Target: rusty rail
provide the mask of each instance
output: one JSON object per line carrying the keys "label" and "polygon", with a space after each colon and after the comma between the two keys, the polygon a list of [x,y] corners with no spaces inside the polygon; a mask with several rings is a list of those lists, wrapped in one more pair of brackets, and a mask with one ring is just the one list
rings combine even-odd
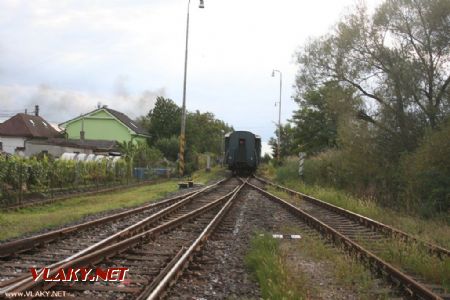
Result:
{"label": "rusty rail", "polygon": [[[228,179],[223,179],[213,184],[205,187],[199,190],[190,192],[183,195],[178,196],[132,209],[95,220],[86,222],[76,225],[67,227],[27,238],[12,241],[0,244],[0,258],[9,256],[21,252],[29,250],[40,245],[46,244],[80,230],[123,218],[130,215],[149,209],[171,205],[170,207],[176,204],[175,208],[185,203],[197,195],[213,188],[227,180]],[[181,203],[178,205],[175,203]]]}
{"label": "rusty rail", "polygon": [[[232,191],[216,200],[186,214],[168,222],[141,233],[136,234],[124,240],[122,240],[116,243],[103,245],[101,248],[83,255],[73,255],[70,260],[65,259],[50,266],[46,266],[46,268],[53,268],[49,275],[50,277],[55,275],[58,271],[56,267],[64,269],[96,264],[108,258],[118,254],[146,240],[148,240],[166,231],[176,227],[190,219],[194,218],[216,207],[224,202],[228,198],[232,196],[242,185],[237,187]],[[35,282],[31,276],[27,276],[19,281],[11,284],[0,290],[0,296],[1,296],[9,292],[22,292],[33,288],[42,283],[42,277]],[[42,288],[51,288],[51,286],[45,286]]]}
{"label": "rusty rail", "polygon": [[173,266],[169,270],[165,270],[166,274],[162,279],[158,278],[159,282],[147,298],[141,297],[138,298],[139,300],[143,299],[150,300],[159,299],[164,294],[166,290],[175,279],[180,276],[183,270],[192,258],[195,252],[199,250],[203,244],[209,237],[219,223],[227,213],[231,207],[235,198],[239,192],[243,187],[247,181],[246,181],[235,190],[230,198],[222,208],[210,222],[207,226],[199,236],[184,253],[179,259],[173,260]]}
{"label": "rusty rail", "polygon": [[254,178],[264,183],[275,187],[280,190],[284,191],[291,195],[302,197],[306,201],[342,215],[364,226],[390,236],[396,237],[408,242],[414,242],[427,248],[430,253],[440,258],[450,257],[450,250],[444,248],[434,244],[418,239],[398,229],[353,212],[323,201],[313,197],[279,185],[262,178],[254,176]]}
{"label": "rusty rail", "polygon": [[48,196],[36,201],[32,200],[25,200],[22,204],[6,205],[0,205],[0,211],[7,211],[16,210],[29,207],[43,205],[66,200],[75,197],[96,195],[97,194],[106,193],[125,190],[132,188],[141,186],[149,184],[155,184],[160,182],[165,179],[152,179],[133,183],[129,184],[124,184],[112,187],[108,187],[107,185],[102,185],[97,188],[88,189],[84,191],[76,192],[73,189],[68,192],[70,193],[59,195],[60,196],[48,197]]}
{"label": "rusty rail", "polygon": [[122,218],[132,214],[137,213],[152,208],[154,208],[170,204],[195,193],[196,192],[190,192],[190,193],[143,206],[123,212],[104,217],[98,219],[67,227],[27,238],[12,241],[0,244],[0,258],[21,252],[29,250],[37,246],[48,243],[61,238],[69,234],[79,230],[91,227]]}
{"label": "rusty rail", "polygon": [[320,232],[324,236],[332,242],[341,246],[347,251],[355,255],[361,260],[379,273],[385,276],[392,281],[400,283],[404,291],[408,294],[413,297],[424,299],[443,299],[438,295],[437,295],[430,290],[396,268],[375,255],[350,239],[324,223],[295,206],[276,196],[254,185],[247,182],[248,185],[255,189],[268,198],[280,204],[294,214],[302,219],[306,223]]}

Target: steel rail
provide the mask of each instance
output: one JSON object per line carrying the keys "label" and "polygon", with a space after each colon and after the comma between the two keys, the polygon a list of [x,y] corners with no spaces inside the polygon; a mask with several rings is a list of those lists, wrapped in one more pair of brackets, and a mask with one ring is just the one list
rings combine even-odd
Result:
{"label": "steel rail", "polygon": [[[103,247],[92,252],[86,253],[82,256],[74,255],[72,259],[68,261],[64,260],[45,267],[51,269],[57,267],[61,269],[73,268],[78,266],[95,265],[103,260],[118,254],[136,245],[154,237],[162,233],[180,225],[188,220],[196,217],[216,207],[222,203],[229,197],[231,197],[240,186],[239,186],[227,194],[195,210],[163,224],[123,240],[116,243],[103,245]],[[30,289],[42,283],[44,279],[40,278],[35,281],[31,276],[27,276],[27,277],[18,282],[11,284],[0,290],[0,296],[10,292],[22,292]],[[58,269],[53,269],[48,276],[51,277],[55,275],[58,271]],[[47,286],[46,288],[51,288],[51,286]]]}
{"label": "steel rail", "polygon": [[37,246],[48,243],[61,238],[76,231],[116,220],[148,209],[160,207],[177,201],[195,193],[195,191],[189,193],[171,198],[161,201],[136,208],[132,209],[126,211],[79,224],[52,231],[46,233],[12,241],[0,244],[0,258],[5,257],[29,250]]}
{"label": "steel rail", "polygon": [[184,201],[186,199],[190,197],[194,197],[199,194],[219,185],[228,179],[223,179],[213,184],[205,187],[199,190],[193,191],[185,194],[142,206],[94,220],[71,226],[27,238],[12,241],[0,244],[0,258],[5,257],[29,250],[37,246],[49,243],[53,241],[80,230],[123,218],[130,215],[150,209],[173,204],[180,200]]}
{"label": "steel rail", "polygon": [[372,268],[394,282],[401,283],[403,290],[411,296],[423,299],[436,299],[443,300],[440,296],[434,293],[427,288],[382,259],[331,227],[297,207],[278,197],[248,182],[247,184],[268,198],[280,204],[294,214],[301,218],[306,223],[317,230],[334,243],[340,245],[351,254],[355,254],[361,260],[366,263]]}
{"label": "steel rail", "polygon": [[168,270],[163,270],[167,272],[157,285],[145,299],[145,295],[141,295],[138,299],[140,300],[143,299],[150,300],[159,299],[164,294],[166,290],[174,280],[178,277],[189,262],[192,258],[195,252],[199,250],[203,244],[209,237],[219,223],[222,219],[227,213],[232,205],[234,200],[247,181],[245,181],[242,185],[238,187],[230,198],[226,203],[205,228],[195,241],[191,245],[184,253],[179,259],[176,259],[171,262],[174,265]]}
{"label": "steel rail", "polygon": [[125,190],[132,188],[138,187],[149,184],[153,185],[154,184],[164,181],[164,179],[157,179],[155,180],[148,180],[134,183],[126,185],[127,184],[112,187],[100,186],[100,189],[89,189],[85,191],[77,192],[70,192],[66,194],[62,194],[54,197],[46,197],[43,199],[36,201],[27,201],[21,204],[7,205],[0,206],[0,211],[7,211],[16,210],[29,207],[43,205],[66,200],[74,197],[87,196],[118,191]]}
{"label": "steel rail", "polygon": [[298,196],[307,201],[313,204],[318,205],[326,209],[333,211],[359,223],[364,226],[373,229],[386,235],[389,235],[403,240],[409,242],[414,242],[427,248],[430,253],[442,259],[445,257],[450,257],[450,250],[446,249],[442,247],[416,238],[407,233],[395,228],[377,221],[353,212],[302,193],[277,184],[271,182],[265,179],[255,176],[254,178],[264,183],[275,187],[280,190],[284,191],[291,195]]}
{"label": "steel rail", "polygon": [[[132,225],[131,225],[112,235],[86,248],[62,260],[47,266],[47,268],[54,268],[66,262],[87,254],[103,247],[109,244],[123,240],[130,236],[135,232],[146,229],[151,224],[157,221],[171,213],[177,210],[181,207],[186,204],[199,195],[216,187],[230,178],[225,178],[211,185],[205,187],[197,191],[181,196],[169,199],[167,200],[171,200],[182,197],[182,200],[177,202],[172,200],[170,203],[175,202],[169,206]],[[13,285],[14,283],[21,282],[29,277],[29,275],[23,275],[12,279],[0,282],[0,288]]]}

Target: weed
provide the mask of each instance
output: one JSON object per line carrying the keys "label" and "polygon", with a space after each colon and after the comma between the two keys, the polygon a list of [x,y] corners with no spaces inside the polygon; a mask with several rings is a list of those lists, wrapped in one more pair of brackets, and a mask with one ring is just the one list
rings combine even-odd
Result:
{"label": "weed", "polygon": [[8,212],[0,212],[0,240],[16,237],[26,233],[35,232],[47,228],[51,228],[79,220],[89,215],[105,211],[122,208],[137,206],[146,202],[153,201],[164,196],[168,193],[176,190],[178,185],[173,181],[169,181],[130,189],[122,191],[117,191],[100,195],[77,197],[72,198],[50,204]]}
{"label": "weed", "polygon": [[264,299],[304,299],[306,295],[302,293],[302,286],[297,284],[300,282],[292,281],[294,277],[289,273],[285,266],[284,259],[280,251],[278,242],[269,235],[256,235],[251,242],[251,249],[245,259],[246,264],[254,274],[261,287],[261,292]]}

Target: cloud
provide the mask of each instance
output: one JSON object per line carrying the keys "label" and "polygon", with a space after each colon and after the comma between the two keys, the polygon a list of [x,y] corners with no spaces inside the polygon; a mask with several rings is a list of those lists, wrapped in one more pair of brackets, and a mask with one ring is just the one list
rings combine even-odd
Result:
{"label": "cloud", "polygon": [[141,93],[136,95],[125,93],[126,90],[121,90],[121,94],[110,96],[94,95],[77,91],[54,88],[46,84],[42,84],[38,87],[32,86],[15,85],[5,86],[7,85],[0,86],[0,97],[1,101],[0,112],[3,119],[7,116],[13,116],[15,113],[24,112],[26,108],[30,114],[34,109],[34,105],[39,105],[41,115],[50,122],[55,123],[59,123],[96,109],[98,104],[107,105],[111,108],[123,112],[132,118],[136,118],[147,113],[153,107],[157,96],[165,96],[165,92],[164,88],[159,89],[154,91],[150,90],[146,90]]}

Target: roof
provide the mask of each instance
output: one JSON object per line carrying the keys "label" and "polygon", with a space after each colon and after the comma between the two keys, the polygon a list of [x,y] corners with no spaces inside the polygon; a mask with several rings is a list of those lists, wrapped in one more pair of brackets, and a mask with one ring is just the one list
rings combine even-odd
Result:
{"label": "roof", "polygon": [[122,123],[131,130],[137,134],[142,135],[148,136],[148,132],[138,124],[128,117],[128,116],[121,112],[106,107],[102,107],[95,110],[77,117],[64,122],[58,125],[63,125],[87,116],[98,111],[103,110],[109,113],[110,114]]}
{"label": "roof", "polygon": [[19,113],[4,122],[0,124],[0,135],[3,136],[28,137],[35,138],[49,138],[61,136],[59,132],[53,128],[53,126],[40,116],[30,115],[22,113]]}
{"label": "roof", "polygon": [[44,141],[33,141],[32,144],[38,144],[55,145],[64,147],[70,147],[87,149],[100,150],[110,151],[118,149],[118,144],[116,141],[108,140],[84,140],[74,139],[56,138],[52,138]]}
{"label": "roof", "polygon": [[103,108],[118,119],[128,127],[138,134],[147,135],[148,135],[148,132],[139,125],[132,120],[126,115],[118,111],[108,108]]}

